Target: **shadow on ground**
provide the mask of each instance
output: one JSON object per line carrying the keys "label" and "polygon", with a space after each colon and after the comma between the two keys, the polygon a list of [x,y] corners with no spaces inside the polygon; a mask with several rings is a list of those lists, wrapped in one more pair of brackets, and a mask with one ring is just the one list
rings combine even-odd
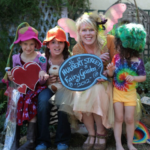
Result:
{"label": "shadow on ground", "polygon": [[[86,139],[87,137],[86,135],[82,135],[78,133],[74,133],[76,134],[72,134],[72,137],[70,143],[69,150],[82,150],[82,145]],[[107,149],[105,150],[116,150],[115,147],[115,141],[114,136],[112,130],[111,133],[107,140]],[[138,149],[136,150],[150,150],[150,145],[149,145],[145,143],[146,144],[137,144],[134,146]],[[125,136],[122,136],[122,140],[123,146],[125,149],[125,150],[129,150],[128,149],[126,145],[126,140]],[[47,150],[57,150],[56,146],[52,146],[54,147],[51,147]],[[54,142],[55,138],[53,138],[52,141],[52,145],[54,145]]]}

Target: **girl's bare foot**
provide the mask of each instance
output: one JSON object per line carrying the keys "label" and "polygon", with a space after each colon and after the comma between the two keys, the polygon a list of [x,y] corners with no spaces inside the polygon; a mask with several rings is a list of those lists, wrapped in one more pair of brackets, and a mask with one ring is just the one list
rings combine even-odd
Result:
{"label": "girl's bare foot", "polygon": [[120,144],[116,144],[116,150],[124,150],[123,146]]}
{"label": "girl's bare foot", "polygon": [[131,144],[129,145],[128,143],[128,146],[129,150],[138,150]]}

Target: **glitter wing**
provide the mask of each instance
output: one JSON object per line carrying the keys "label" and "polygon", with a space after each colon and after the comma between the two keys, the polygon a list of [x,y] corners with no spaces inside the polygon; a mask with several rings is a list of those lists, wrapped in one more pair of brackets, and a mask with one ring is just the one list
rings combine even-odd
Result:
{"label": "glitter wing", "polygon": [[123,3],[118,3],[120,4],[116,4],[112,6],[107,10],[105,14],[105,18],[108,19],[105,25],[106,28],[105,33],[106,34],[113,29],[113,24],[114,26],[117,22],[118,24],[118,20],[123,17],[123,13],[125,12],[127,6]]}
{"label": "glitter wing", "polygon": [[70,34],[70,37],[74,38],[77,42],[77,30],[76,26],[75,21],[71,20],[73,19],[66,18],[62,18],[57,21],[59,22],[57,22],[60,27],[64,29],[64,31]]}

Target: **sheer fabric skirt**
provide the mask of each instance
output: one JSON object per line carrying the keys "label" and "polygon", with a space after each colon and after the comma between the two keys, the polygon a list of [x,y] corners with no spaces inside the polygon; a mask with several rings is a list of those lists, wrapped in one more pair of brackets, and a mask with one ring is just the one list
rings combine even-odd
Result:
{"label": "sheer fabric skirt", "polygon": [[100,83],[96,84],[89,89],[85,91],[79,92],[75,91],[71,91],[67,89],[64,87],[57,92],[55,96],[55,99],[56,105],[59,105],[59,111],[63,111],[67,113],[72,116],[75,116],[78,120],[82,121],[82,113],[86,113],[88,116],[91,112],[92,113],[96,114],[102,117],[102,124],[107,128],[109,128],[113,126],[114,120],[113,102],[112,99],[112,83],[107,81]]}

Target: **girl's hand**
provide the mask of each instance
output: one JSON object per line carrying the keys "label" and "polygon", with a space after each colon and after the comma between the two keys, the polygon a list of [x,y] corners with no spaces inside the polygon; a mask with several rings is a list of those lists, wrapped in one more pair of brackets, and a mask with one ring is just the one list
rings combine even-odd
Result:
{"label": "girl's hand", "polygon": [[55,75],[50,75],[47,81],[48,86],[49,85],[55,83],[57,80],[57,76]]}
{"label": "girl's hand", "polygon": [[61,83],[59,76],[57,78],[58,83],[62,84]]}
{"label": "girl's hand", "polygon": [[107,68],[107,72],[108,76],[112,77],[114,73],[115,67],[113,63],[109,63],[106,68]]}
{"label": "girl's hand", "polygon": [[8,75],[8,79],[11,81],[13,81],[13,76],[11,75],[6,74]]}
{"label": "girl's hand", "polygon": [[7,74],[8,79],[11,81],[13,81],[13,77],[11,73],[11,68],[10,67],[6,67],[5,70]]}
{"label": "girl's hand", "polygon": [[109,63],[106,68],[110,71],[114,71],[115,69],[115,67],[113,63]]}
{"label": "girl's hand", "polygon": [[100,57],[101,58],[103,62],[108,61],[109,61],[110,57],[108,52],[101,54]]}
{"label": "girl's hand", "polygon": [[39,74],[39,78],[42,82],[43,80],[46,81],[49,77],[49,75],[44,71],[40,71]]}
{"label": "girl's hand", "polygon": [[130,82],[134,81],[134,78],[136,77],[129,75],[126,77],[126,79],[129,83]]}

